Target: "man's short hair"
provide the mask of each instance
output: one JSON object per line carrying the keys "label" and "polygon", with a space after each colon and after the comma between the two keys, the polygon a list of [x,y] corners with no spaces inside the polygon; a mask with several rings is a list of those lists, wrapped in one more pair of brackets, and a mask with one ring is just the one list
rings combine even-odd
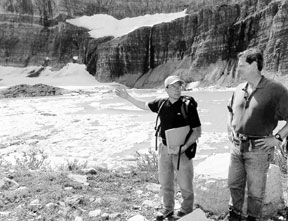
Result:
{"label": "man's short hair", "polygon": [[258,70],[261,71],[262,71],[263,67],[263,54],[261,50],[253,48],[251,48],[239,53],[238,58],[239,58],[245,55],[246,59],[245,61],[250,64],[251,64],[255,61],[256,61]]}

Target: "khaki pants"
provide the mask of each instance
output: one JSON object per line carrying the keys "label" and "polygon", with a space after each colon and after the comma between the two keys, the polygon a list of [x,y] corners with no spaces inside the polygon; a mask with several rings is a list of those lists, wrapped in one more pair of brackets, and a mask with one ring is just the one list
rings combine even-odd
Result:
{"label": "khaki pants", "polygon": [[176,179],[179,186],[180,187],[183,200],[181,206],[181,211],[187,213],[192,212],[193,208],[194,199],[193,184],[193,177],[194,173],[193,168],[193,160],[189,160],[185,154],[186,153],[181,154],[179,171],[177,168],[178,155],[168,155],[167,148],[164,144],[160,143],[158,153],[158,170],[159,180],[163,197],[164,208],[171,210],[174,210],[175,203],[174,198],[174,179],[176,173]]}

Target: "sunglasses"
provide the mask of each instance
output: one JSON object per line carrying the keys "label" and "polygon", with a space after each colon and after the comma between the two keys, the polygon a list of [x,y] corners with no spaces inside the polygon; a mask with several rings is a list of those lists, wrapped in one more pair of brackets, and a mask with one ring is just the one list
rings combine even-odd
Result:
{"label": "sunglasses", "polygon": [[168,85],[167,88],[169,89],[178,90],[182,90],[185,88],[181,85],[177,85],[171,84],[173,85]]}

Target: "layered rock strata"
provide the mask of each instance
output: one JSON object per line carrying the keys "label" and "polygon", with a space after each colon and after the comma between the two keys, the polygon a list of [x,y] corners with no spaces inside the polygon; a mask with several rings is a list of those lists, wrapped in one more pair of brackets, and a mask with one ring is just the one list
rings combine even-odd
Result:
{"label": "layered rock strata", "polygon": [[73,18],[85,15],[91,15],[101,13],[111,15],[119,19],[136,16],[164,12],[174,12],[181,11],[188,7],[191,0],[183,0],[179,1],[171,0],[161,0],[157,1],[147,0],[128,0],[124,1],[98,0],[15,0],[1,0],[0,5],[0,64],[4,65],[23,66],[41,64],[47,56],[52,58],[50,64],[55,67],[64,65],[71,60],[73,56],[78,56],[81,61],[84,56],[83,46],[89,39],[88,30],[72,26],[66,22],[66,19]]}
{"label": "layered rock strata", "polygon": [[[258,47],[264,51],[265,59],[265,74],[288,79],[287,72],[288,60],[286,35],[287,37],[287,8],[288,0],[252,0],[239,1],[217,0],[189,0],[175,1],[129,0],[125,1],[75,0],[10,1],[6,0],[0,2],[1,11],[0,18],[0,64],[24,66],[42,64],[46,56],[51,57],[50,65],[56,68],[61,67],[71,60],[73,56],[78,56],[80,61],[87,65],[87,69],[97,80],[106,82],[113,81],[118,81],[132,87],[159,87],[164,78],[171,74],[181,75],[187,82],[200,81],[204,85],[215,84],[227,86],[233,86],[239,82],[236,75],[237,53],[251,47]],[[106,13],[120,19],[129,16],[136,16],[151,13],[180,11],[187,7],[187,15],[168,23],[159,24],[152,27],[143,27],[117,39],[110,36],[98,39],[92,39],[88,34],[88,30],[73,26],[65,22],[67,18],[98,13]]]}
{"label": "layered rock strata", "polygon": [[[223,85],[233,85],[237,83],[237,77],[235,73],[238,53],[250,47],[257,47],[263,50],[265,58],[265,72],[277,72],[283,75],[287,72],[287,48],[286,36],[288,32],[286,22],[287,1],[245,1],[243,2],[229,5],[223,4],[212,8],[208,6],[195,13],[190,10],[191,14],[168,23],[156,25],[151,28],[142,28],[131,33],[126,36],[107,42],[98,48],[95,77],[100,81],[117,80],[133,87],[149,87],[148,81],[154,86],[158,84],[169,74],[178,74],[188,81],[200,81],[204,84],[216,83]],[[158,71],[154,72],[156,67]]]}

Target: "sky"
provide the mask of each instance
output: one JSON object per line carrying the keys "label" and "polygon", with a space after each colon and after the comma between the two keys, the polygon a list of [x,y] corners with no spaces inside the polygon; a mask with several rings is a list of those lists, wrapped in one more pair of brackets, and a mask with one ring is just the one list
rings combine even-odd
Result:
{"label": "sky", "polygon": [[166,22],[170,22],[178,18],[184,17],[186,14],[186,9],[180,12],[174,13],[159,13],[151,15],[149,14],[142,16],[134,17],[130,18],[126,18],[119,20],[109,15],[103,14],[99,14],[91,16],[83,16],[78,18],[66,20],[67,22],[79,27],[83,27],[89,29],[91,37],[98,38],[108,36],[120,37],[127,34],[132,31],[138,28],[146,26],[150,27],[154,25]]}

